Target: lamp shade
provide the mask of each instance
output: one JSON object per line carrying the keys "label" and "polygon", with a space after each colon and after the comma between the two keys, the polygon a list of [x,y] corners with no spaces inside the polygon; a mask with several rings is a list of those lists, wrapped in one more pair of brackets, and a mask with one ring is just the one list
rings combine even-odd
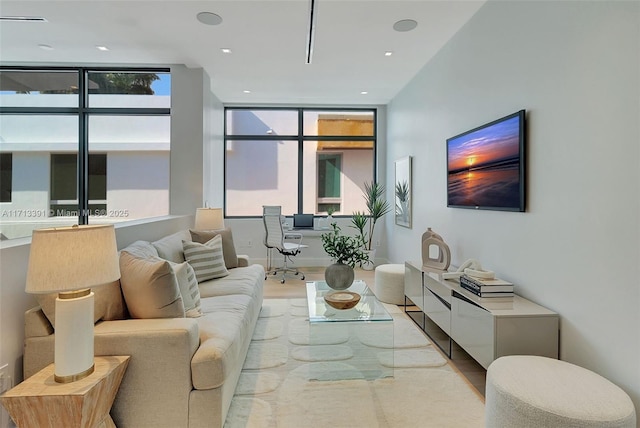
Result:
{"label": "lamp shade", "polygon": [[195,221],[195,230],[216,230],[224,228],[224,223],[223,212],[222,208],[198,208],[196,212]]}
{"label": "lamp shade", "polygon": [[33,230],[26,284],[26,292],[35,294],[78,290],[112,282],[120,277],[116,239],[113,225],[83,225],[67,227]]}

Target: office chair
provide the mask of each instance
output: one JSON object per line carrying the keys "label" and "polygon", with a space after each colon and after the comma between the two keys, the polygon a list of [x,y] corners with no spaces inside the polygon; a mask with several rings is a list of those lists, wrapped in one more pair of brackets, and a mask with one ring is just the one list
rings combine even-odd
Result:
{"label": "office chair", "polygon": [[[307,248],[307,245],[302,245],[302,233],[287,232],[286,237],[283,230],[282,225],[281,206],[263,206],[263,221],[265,228],[265,233],[264,244],[267,248],[267,255],[268,265],[266,275],[271,274],[275,275],[279,272],[282,272],[281,284],[285,282],[285,277],[288,272],[294,273],[295,275],[302,274],[301,279],[305,279],[304,273],[300,272],[297,268],[292,268],[288,267],[288,262],[299,253],[302,248]],[[271,251],[275,249],[284,256],[284,262],[282,267],[278,268],[272,268],[271,263]]]}

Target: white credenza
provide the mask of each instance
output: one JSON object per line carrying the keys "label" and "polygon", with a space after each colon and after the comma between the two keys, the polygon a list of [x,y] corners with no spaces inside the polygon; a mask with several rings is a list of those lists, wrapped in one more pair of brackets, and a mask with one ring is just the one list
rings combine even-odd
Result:
{"label": "white credenza", "polygon": [[447,355],[451,356],[451,340],[454,341],[486,369],[493,360],[506,355],[535,355],[559,358],[559,315],[554,312],[517,295],[511,299],[492,300],[487,298],[481,299],[460,287],[456,281],[442,279],[442,271],[423,269],[420,262],[405,262],[405,296],[420,310],[411,312],[404,308],[412,318]]}

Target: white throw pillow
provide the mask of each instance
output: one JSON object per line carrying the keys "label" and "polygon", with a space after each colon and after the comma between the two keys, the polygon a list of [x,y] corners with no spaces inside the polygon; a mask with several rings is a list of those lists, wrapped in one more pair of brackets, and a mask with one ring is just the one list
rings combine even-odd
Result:
{"label": "white throw pillow", "polygon": [[194,318],[202,316],[201,307],[201,298],[195,273],[191,265],[187,262],[181,263],[179,264],[170,262],[172,268],[176,276],[183,301],[186,316]]}
{"label": "white throw pillow", "polygon": [[222,239],[221,235],[217,235],[212,239],[204,244],[182,240],[185,259],[192,266],[196,276],[198,283],[208,280],[227,276],[229,273],[225,266],[222,245]]}

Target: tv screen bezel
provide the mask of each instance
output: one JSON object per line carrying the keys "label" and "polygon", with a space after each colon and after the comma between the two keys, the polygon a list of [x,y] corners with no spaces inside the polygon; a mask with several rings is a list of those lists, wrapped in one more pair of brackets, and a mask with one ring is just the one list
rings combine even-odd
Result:
{"label": "tv screen bezel", "polygon": [[[526,151],[527,147],[526,140],[526,111],[523,109],[516,112],[487,123],[449,138],[446,141],[446,168],[447,176],[446,183],[447,207],[480,210],[508,211],[515,212],[526,212]],[[519,117],[519,128],[518,132],[519,144],[519,190],[519,206],[515,207],[511,206],[474,205],[454,204],[450,204],[449,173],[449,153],[451,142],[465,136],[514,118]]]}

